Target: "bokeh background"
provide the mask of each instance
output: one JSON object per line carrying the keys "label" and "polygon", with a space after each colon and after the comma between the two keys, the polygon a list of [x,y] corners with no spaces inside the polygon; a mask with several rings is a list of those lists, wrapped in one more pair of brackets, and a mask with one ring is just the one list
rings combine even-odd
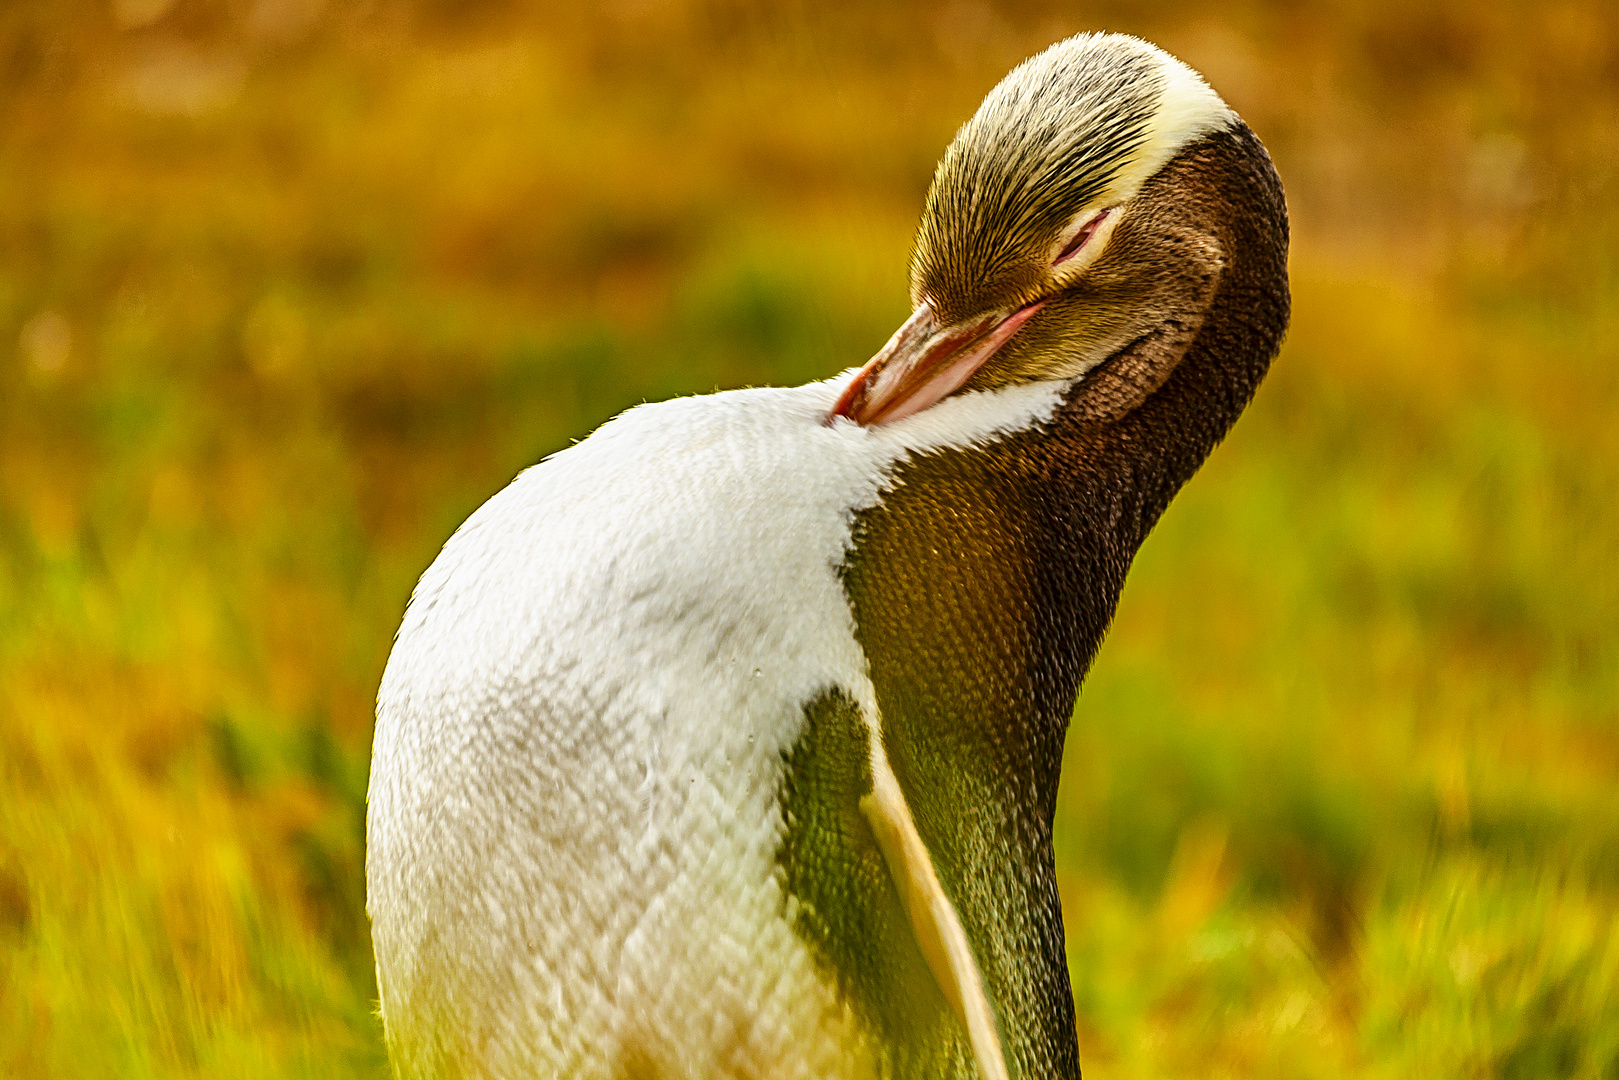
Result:
{"label": "bokeh background", "polygon": [[1294,330],[1255,403],[1144,547],[1073,721],[1059,815],[1059,865],[1087,1077],[1619,1077],[1619,74],[1619,20],[1609,0],[1280,2],[750,3],[743,0],[617,0],[592,11],[528,0],[9,0],[0,6],[0,1075],[20,1077],[385,1077],[363,898],[363,813],[374,691],[409,590],[456,523],[521,469],[637,401],[748,384],[803,382],[864,361],[905,315],[909,241],[935,158],[984,92],[1020,57],[1081,28],[1121,29],[1154,39],[1201,70],[1267,141],[1287,186],[1293,221]]}

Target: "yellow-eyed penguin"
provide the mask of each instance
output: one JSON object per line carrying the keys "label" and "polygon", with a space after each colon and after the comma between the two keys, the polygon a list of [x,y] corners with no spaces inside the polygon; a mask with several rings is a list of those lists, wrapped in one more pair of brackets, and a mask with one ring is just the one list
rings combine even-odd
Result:
{"label": "yellow-eyed penguin", "polygon": [[383,1017],[395,1069],[406,1078],[1078,1078],[1080,1068],[1052,849],[1054,803],[1067,719],[1136,549],[1167,504],[1245,407],[1279,346],[1288,319],[1287,220],[1281,187],[1263,145],[1195,72],[1150,44],[1120,35],[1079,35],[1026,60],[991,92],[945,153],[926,199],[911,271],[913,315],[865,368],[800,388],[739,390],[636,407],[524,473],[459,528],[416,588],[380,687],[368,820],[368,888]]}

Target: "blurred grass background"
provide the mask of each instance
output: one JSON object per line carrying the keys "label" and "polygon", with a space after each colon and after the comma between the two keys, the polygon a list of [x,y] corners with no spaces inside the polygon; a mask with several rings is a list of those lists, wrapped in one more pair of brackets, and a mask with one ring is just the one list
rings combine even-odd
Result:
{"label": "blurred grass background", "polygon": [[1087,1077],[1619,1077],[1619,46],[1611,3],[1238,2],[858,3],[629,0],[570,14],[534,0],[10,0],[0,17],[0,1074],[20,1077],[384,1077],[363,898],[363,807],[374,690],[409,589],[455,524],[523,467],[640,400],[753,383],[800,383],[863,361],[905,315],[908,244],[934,160],[984,92],[1022,56],[1081,28],[1121,29],[1154,39],[1201,70],[1267,141],[1287,186],[1293,217],[1294,331],[1256,403],[1145,545],[1071,732],[1057,835]]}

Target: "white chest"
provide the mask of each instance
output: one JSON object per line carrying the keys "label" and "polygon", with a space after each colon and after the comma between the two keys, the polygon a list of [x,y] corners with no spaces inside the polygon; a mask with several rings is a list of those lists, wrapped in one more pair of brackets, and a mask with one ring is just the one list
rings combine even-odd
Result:
{"label": "white chest", "polygon": [[456,1066],[471,1074],[610,1075],[640,1063],[680,1068],[683,1074],[840,1075],[857,1071],[860,1052],[835,993],[793,933],[775,863],[783,826],[778,803],[783,758],[800,735],[803,705],[821,690],[842,686],[869,710],[872,692],[838,575],[855,513],[878,502],[895,465],[909,453],[988,440],[1049,417],[1061,387],[1035,386],[957,398],[888,429],[822,423],[845,379],[788,390],[749,390],[640,407],[526,473],[472,516],[421,579],[380,690],[369,816],[368,883],[385,1017],[396,1058],[408,1072]]}

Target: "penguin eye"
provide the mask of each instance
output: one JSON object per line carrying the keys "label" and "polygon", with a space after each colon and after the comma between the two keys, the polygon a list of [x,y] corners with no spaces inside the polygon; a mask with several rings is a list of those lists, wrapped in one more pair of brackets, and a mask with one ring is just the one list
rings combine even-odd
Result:
{"label": "penguin eye", "polygon": [[1104,221],[1112,213],[1112,208],[1103,208],[1088,220],[1061,251],[1054,261],[1053,266],[1058,265],[1072,258],[1082,250]]}

